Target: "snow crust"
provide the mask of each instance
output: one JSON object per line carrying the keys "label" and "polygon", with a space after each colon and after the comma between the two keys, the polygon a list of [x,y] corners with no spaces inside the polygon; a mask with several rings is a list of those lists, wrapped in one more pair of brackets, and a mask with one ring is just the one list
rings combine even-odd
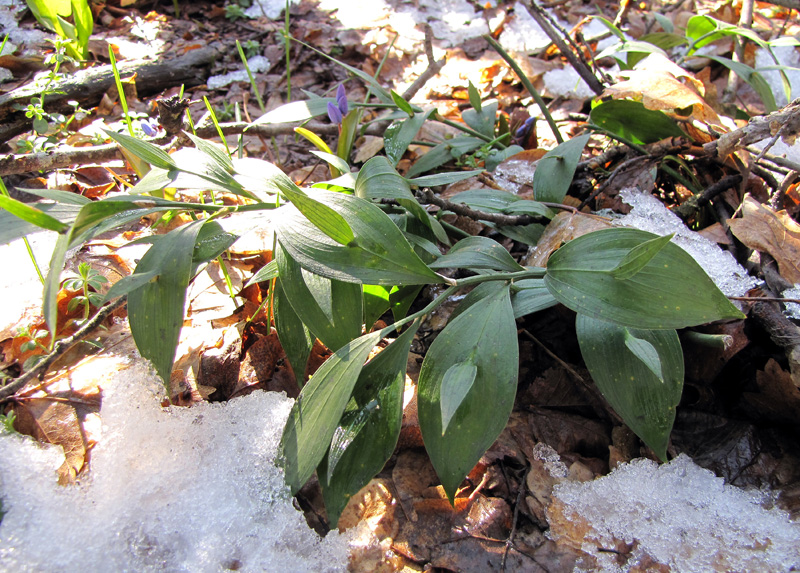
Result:
{"label": "snow crust", "polygon": [[747,271],[740,265],[730,253],[721,249],[718,245],[687,228],[678,216],[673,213],[659,200],[648,193],[644,193],[634,188],[627,188],[620,191],[620,198],[633,208],[629,214],[615,220],[614,224],[631,227],[661,235],[675,233],[674,242],[685,250],[695,259],[723,293],[727,296],[743,296],[749,290],[758,284],[757,279],[748,275]]}
{"label": "snow crust", "polygon": [[[245,12],[246,15],[251,18],[259,18],[265,16],[270,19],[276,19],[281,15],[286,6],[286,0],[255,0],[249,8]],[[298,4],[300,0],[289,0],[289,4]]]}
{"label": "snow crust", "polygon": [[[784,302],[785,308],[784,312],[789,318],[800,319],[800,304],[792,302]],[[790,288],[783,291],[781,297],[789,299],[800,299],[800,284],[795,284],[793,288]]]}
{"label": "snow crust", "polygon": [[[249,81],[249,77],[246,70],[244,68],[224,74],[212,76],[208,79],[207,83],[208,89],[218,89],[235,82]],[[248,66],[253,74],[267,71],[271,65],[269,60],[263,56],[257,55],[248,59]]]}
{"label": "snow crust", "polygon": [[613,538],[628,543],[639,542],[632,551],[634,559],[645,554],[677,571],[699,573],[717,571],[786,571],[800,567],[800,524],[792,522],[786,512],[775,508],[769,509],[770,497],[763,492],[742,490],[726,484],[711,472],[698,466],[687,456],[683,455],[661,466],[650,460],[639,459],[619,466],[609,475],[587,483],[564,482],[555,486],[553,495],[567,506],[567,513],[579,514],[592,525],[595,534],[585,541],[583,549],[597,558],[600,570],[609,572],[622,571],[614,553],[596,551],[598,547],[614,548]]}
{"label": "snow crust", "polygon": [[0,525],[0,570],[17,572],[96,571],[176,572],[253,571],[333,572],[346,570],[347,554],[346,537],[333,533],[321,540],[295,508],[275,461],[281,429],[293,402],[284,395],[259,391],[223,404],[200,404],[191,408],[161,408],[156,377],[140,358],[114,374],[105,387],[101,413],[104,437],[93,452],[91,477],[79,486],[57,487],[55,470],[64,459],[59,448],[42,448],[31,439],[16,435],[0,434],[0,494],[6,514]]}
{"label": "snow crust", "polygon": [[[800,96],[800,68],[800,52],[794,46],[778,46],[773,48],[774,53],[781,65],[793,68],[784,70],[791,86],[791,101]],[[771,88],[777,105],[780,108],[788,103],[784,90],[783,81],[779,70],[759,71]],[[757,48],[755,54],[755,69],[776,65],[768,50],[761,48]]]}

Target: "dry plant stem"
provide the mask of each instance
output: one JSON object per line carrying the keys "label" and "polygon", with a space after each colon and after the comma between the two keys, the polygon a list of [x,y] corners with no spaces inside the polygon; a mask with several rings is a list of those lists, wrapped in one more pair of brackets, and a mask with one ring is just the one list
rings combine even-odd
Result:
{"label": "dry plant stem", "polygon": [[550,23],[544,10],[539,6],[535,0],[529,0],[523,4],[532,17],[558,48],[567,59],[579,75],[585,81],[592,91],[599,95],[604,89],[602,84],[592,72],[588,65],[579,58],[566,43],[564,39],[554,28]]}
{"label": "dry plant stem", "polygon": [[721,135],[717,140],[704,144],[703,148],[709,157],[725,157],[736,150],[772,137],[781,129],[784,137],[800,134],[800,99],[796,99],[782,109],[765,116],[753,118],[746,126]]}
{"label": "dry plant stem", "polygon": [[784,198],[789,189],[800,177],[800,171],[794,170],[787,174],[779,186],[770,198],[769,205],[775,211],[781,210],[783,207]]}
{"label": "dry plant stem", "polygon": [[[773,171],[780,172],[786,174],[791,170],[800,171],[800,163],[795,162],[778,156],[767,153],[763,153],[761,160],[763,165]],[[749,152],[755,155],[761,155],[761,150],[751,147],[744,148]],[[769,164],[770,163],[778,166],[783,169],[777,169]]]}
{"label": "dry plant stem", "polygon": [[[99,164],[117,159],[124,159],[118,144],[105,144],[97,146],[83,148],[65,147],[52,152],[18,155],[7,155],[0,158],[0,176],[40,171],[51,171],[76,165]],[[223,134],[228,135],[245,133],[266,137],[294,133],[295,124],[251,125],[243,122],[220,123]],[[311,122],[305,125],[310,130],[322,135],[338,135],[338,126],[319,122]],[[217,133],[213,125],[197,128],[197,136],[204,138],[216,137]],[[371,126],[364,131],[368,135],[383,136],[383,131],[377,126]],[[173,140],[166,138],[151,142],[162,145]]]}
{"label": "dry plant stem", "polygon": [[433,34],[430,25],[425,23],[425,38],[424,42],[425,52],[428,63],[428,67],[409,87],[401,96],[407,101],[411,99],[428,81],[439,73],[446,63],[446,57],[439,61],[436,61],[433,52]]}
{"label": "dry plant stem", "polygon": [[654,160],[649,154],[644,156],[637,156],[627,160],[618,165],[607,179],[599,186],[585,199],[581,203],[578,207],[578,210],[582,210],[585,206],[607,188],[610,184],[619,174],[624,172],[632,165],[639,162],[649,162]]}
{"label": "dry plant stem", "polygon": [[[754,0],[743,0],[740,12],[739,27],[747,29],[752,29]],[[723,102],[730,102],[737,93],[739,82],[739,76],[731,70],[729,72],[727,85],[722,98]],[[744,62],[746,38],[738,36],[734,36],[734,43],[735,47],[733,55],[733,60],[737,62]]]}
{"label": "dry plant stem", "polygon": [[126,303],[127,297],[120,297],[119,299],[99,310],[94,317],[70,337],[57,341],[52,352],[43,358],[33,369],[0,388],[0,402],[6,401],[10,397],[32,381],[42,379],[50,366],[53,362],[76,344],[84,339],[99,326],[117,309]]}
{"label": "dry plant stem", "polygon": [[714,198],[723,192],[738,185],[743,179],[742,175],[738,174],[732,174],[724,177],[704,190],[701,194],[691,197],[672,211],[685,221],[695,215],[699,209],[705,207]]}
{"label": "dry plant stem", "polygon": [[800,328],[788,319],[781,311],[779,305],[772,302],[758,302],[753,305],[750,314],[755,320],[768,334],[773,342],[782,349],[787,357],[794,380],[800,377]]}
{"label": "dry plant stem", "polygon": [[539,340],[527,330],[524,329],[520,331],[527,337],[535,343],[547,354],[557,362],[572,376],[579,382],[585,385],[587,384],[586,380],[582,377],[567,363],[561,359]]}
{"label": "dry plant stem", "polygon": [[440,208],[454,213],[457,215],[467,217],[476,220],[481,220],[505,226],[524,225],[536,223],[545,223],[549,220],[545,217],[534,217],[527,215],[507,215],[496,213],[489,213],[475,210],[464,204],[452,202],[438,197],[429,189],[423,189],[418,193],[418,197],[425,203],[434,205]]}

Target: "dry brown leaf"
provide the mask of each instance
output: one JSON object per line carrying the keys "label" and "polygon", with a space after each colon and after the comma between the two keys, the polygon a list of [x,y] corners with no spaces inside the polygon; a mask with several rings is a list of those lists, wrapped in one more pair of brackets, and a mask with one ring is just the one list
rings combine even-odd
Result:
{"label": "dry brown leaf", "polygon": [[745,393],[744,397],[754,408],[758,412],[771,420],[795,423],[800,413],[800,388],[796,385],[791,373],[782,369],[774,359],[770,359],[763,370],[756,373],[756,380],[760,393]]}
{"label": "dry brown leaf", "polygon": [[610,227],[610,223],[600,218],[583,214],[578,212],[561,212],[549,223],[531,255],[525,260],[524,265],[529,266],[544,267],[551,254],[566,242],[590,232]]}
{"label": "dry brown leaf", "polygon": [[731,230],[737,238],[749,248],[769,253],[776,260],[781,275],[788,281],[795,284],[800,283],[800,226],[784,211],[775,212],[770,207],[763,205],[748,195],[743,202],[742,218],[727,221]]}
{"label": "dry brown leaf", "polygon": [[604,93],[616,99],[630,99],[641,102],[647,109],[671,112],[692,107],[690,118],[714,126],[718,129],[722,126],[720,118],[714,110],[705,100],[701,94],[704,89],[703,83],[662,57],[651,55],[637,65],[635,69],[627,73],[628,79],[607,88]]}

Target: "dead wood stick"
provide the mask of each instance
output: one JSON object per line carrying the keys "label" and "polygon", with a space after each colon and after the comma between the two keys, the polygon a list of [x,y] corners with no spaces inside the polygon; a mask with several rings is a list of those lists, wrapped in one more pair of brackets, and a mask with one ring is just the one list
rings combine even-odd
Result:
{"label": "dead wood stick", "polygon": [[724,134],[717,140],[704,144],[703,148],[708,156],[724,158],[736,150],[775,136],[780,131],[782,137],[787,138],[800,133],[800,98],[795,100],[783,108],[766,116],[762,116],[751,119],[748,125]]}
{"label": "dead wood stick", "polygon": [[594,74],[586,63],[569,47],[564,39],[553,27],[548,20],[546,12],[539,6],[535,0],[529,0],[523,3],[525,7],[532,17],[558,48],[567,59],[576,71],[592,90],[598,95],[603,92],[604,88],[601,82]]}
{"label": "dead wood stick", "polygon": [[549,221],[546,217],[535,217],[528,215],[509,215],[498,213],[491,213],[475,210],[462,203],[457,203],[442,199],[434,194],[430,189],[424,189],[419,192],[417,196],[423,203],[435,205],[444,210],[451,211],[457,215],[467,217],[476,220],[481,220],[505,226],[518,225],[526,225],[536,223],[540,223]]}
{"label": "dead wood stick", "polygon": [[780,6],[791,9],[800,10],[800,0],[767,0],[767,3]]}
{"label": "dead wood stick", "polygon": [[[121,62],[118,67],[121,76],[126,77],[136,74],[136,86],[138,94],[146,96],[158,93],[166,89],[183,84],[190,87],[206,83],[207,69],[213,62],[216,56],[216,50],[212,48],[203,48],[190,51],[176,58],[158,60]],[[52,84],[48,89],[49,93],[44,97],[44,109],[51,113],[70,113],[74,108],[67,102],[75,100],[85,107],[95,107],[102,97],[115,83],[112,66],[106,65],[78,71]],[[30,121],[22,110],[15,109],[15,103],[25,107],[32,98],[40,96],[45,84],[40,80],[25,85],[0,96],[0,141],[5,141],[30,129]]]}
{"label": "dead wood stick", "polygon": [[436,61],[433,52],[433,33],[430,25],[425,23],[425,39],[424,44],[426,57],[428,62],[428,66],[424,72],[416,79],[402,95],[403,99],[409,101],[427,82],[430,79],[438,74],[446,63],[446,57],[439,61]]}
{"label": "dead wood stick", "polygon": [[118,308],[125,304],[127,297],[123,296],[109,305],[104,307],[82,327],[70,337],[57,341],[52,351],[47,355],[32,369],[0,389],[0,402],[5,401],[30,382],[37,379],[41,380],[52,363],[76,344],[84,339]]}
{"label": "dead wood stick", "polygon": [[[41,171],[48,171],[80,165],[94,164],[124,158],[117,144],[106,144],[90,147],[62,147],[50,152],[21,155],[8,155],[0,156],[0,176]],[[246,132],[250,134],[268,137],[294,133],[295,124],[250,125],[243,122],[220,123],[224,135],[234,135]],[[304,127],[320,135],[338,135],[338,125],[311,122]],[[204,138],[217,137],[216,127],[211,125],[197,130],[197,136]],[[383,135],[383,130],[371,125],[364,132],[369,135]],[[154,139],[153,143],[161,145],[172,139],[165,137],[165,141]]]}

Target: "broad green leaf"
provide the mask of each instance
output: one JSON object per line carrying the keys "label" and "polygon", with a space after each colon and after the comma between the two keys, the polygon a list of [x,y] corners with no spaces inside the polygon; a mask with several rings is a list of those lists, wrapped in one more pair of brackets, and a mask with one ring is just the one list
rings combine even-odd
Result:
{"label": "broad green leaf", "polygon": [[350,171],[350,168],[346,161],[333,153],[324,152],[319,150],[311,150],[309,151],[342,173],[346,173]]}
{"label": "broad green leaf", "polygon": [[466,398],[472,388],[477,375],[477,367],[474,361],[475,356],[469,356],[466,361],[454,364],[447,369],[441,382],[440,395],[440,400],[442,435],[444,436],[453,417]]}
{"label": "broad green leaf", "polygon": [[[72,192],[55,189],[33,189],[17,187],[17,191],[22,191],[36,196],[63,204],[68,205],[82,206],[91,202],[91,199]],[[37,207],[41,207],[39,204]]]}
{"label": "broad green leaf", "polygon": [[321,151],[329,154],[333,154],[332,150],[322,138],[313,132],[305,128],[301,127],[295,127],[294,130],[298,135],[300,135],[312,143],[317,149]]}
{"label": "broad green leaf", "polygon": [[703,55],[721,64],[735,73],[752,87],[760,97],[764,105],[767,112],[775,111],[777,107],[772,89],[760,73],[743,62],[738,62],[729,58],[708,54]]}
{"label": "broad green leaf", "polygon": [[624,280],[632,278],[648,264],[670,241],[674,234],[674,233],[658,237],[646,241],[633,248],[624,256],[620,262],[610,273],[615,279]]}
{"label": "broad green leaf", "polygon": [[336,523],[349,498],[370,481],[383,467],[394,451],[401,428],[406,366],[411,343],[419,325],[417,320],[398,338],[369,361],[362,370],[354,387],[353,394],[334,433],[328,453],[317,469],[329,519],[332,524]]}
{"label": "broad green leaf", "polygon": [[447,185],[475,177],[486,170],[481,169],[476,170],[460,171],[441,173],[409,179],[406,179],[407,183],[419,187],[433,187],[443,185]]}
{"label": "broad green leaf", "polygon": [[276,251],[280,280],[284,295],[305,326],[329,349],[336,350],[360,335],[363,321],[362,293],[360,285],[334,280],[317,275],[302,269],[280,246]]}
{"label": "broad green leaf", "polygon": [[477,89],[471,81],[469,81],[468,86],[468,95],[470,103],[472,107],[476,112],[480,113],[482,110],[482,103],[481,99],[480,94]]}
{"label": "broad green leaf", "polygon": [[356,196],[366,199],[378,200],[383,199],[391,199],[396,201],[411,213],[422,223],[431,230],[439,241],[445,244],[450,244],[446,233],[440,223],[427,212],[423,206],[419,204],[411,192],[408,181],[402,177],[385,157],[377,156],[368,160],[359,172],[356,180],[354,189]]}
{"label": "broad green leaf", "polygon": [[302,388],[305,382],[305,372],[307,364],[314,342],[314,338],[292,307],[287,298],[279,278],[275,283],[275,289],[273,295],[273,311],[275,326],[279,340],[294,374],[299,387]]}
{"label": "broad green leaf", "polygon": [[58,316],[57,297],[60,287],[60,277],[63,269],[69,243],[67,235],[60,234],[58,237],[50,260],[48,272],[44,282],[42,305],[43,316],[50,332],[54,336],[50,339],[54,342],[57,332],[57,320]]}
{"label": "broad green leaf", "polygon": [[106,302],[125,295],[143,286],[149,282],[154,281],[159,274],[157,270],[152,271],[136,273],[124,277],[112,285],[106,294],[103,300]]}
{"label": "broad green leaf", "polygon": [[336,99],[328,97],[324,98],[320,97],[302,101],[298,101],[285,104],[261,116],[254,121],[251,125],[289,123],[305,121],[315,117],[327,114],[327,104],[330,102],[336,104]]}
{"label": "broad green leaf", "polygon": [[188,132],[184,132],[194,143],[197,149],[203,153],[220,169],[229,174],[234,172],[233,162],[228,154],[213,143],[198,137]]}
{"label": "broad green leaf", "polygon": [[577,312],[627,326],[651,329],[674,329],[725,319],[743,319],[744,315],[723,295],[694,259],[674,243],[667,243],[633,278],[621,280],[610,274],[636,246],[658,237],[651,233],[634,229],[614,228],[592,232],[571,241],[556,251],[549,259],[545,283],[552,295],[561,303]]}
{"label": "broad green leaf", "polygon": [[[460,483],[504,428],[512,409],[516,390],[518,367],[518,348],[516,326],[510,302],[508,285],[498,281],[492,283],[485,297],[451,320],[434,341],[427,353],[419,375],[418,392],[419,421],[425,445],[435,469],[451,502]],[[477,370],[473,384],[444,431],[441,406],[442,382],[451,366],[468,361],[474,353],[473,362]]]}
{"label": "broad green leaf", "polygon": [[[662,460],[666,460],[666,449],[682,390],[684,375],[683,354],[677,334],[674,330],[644,330],[629,328],[593,318],[579,313],[576,321],[577,333],[582,355],[595,382],[605,398],[623,420]],[[661,376],[653,372],[656,362],[660,368]]]}
{"label": "broad green leaf", "polygon": [[478,138],[470,136],[460,136],[439,144],[434,147],[427,152],[411,166],[405,177],[411,178],[434,169],[465,154],[475,150],[482,146],[485,142]]}
{"label": "broad green leaf", "polygon": [[558,301],[551,295],[545,284],[543,279],[527,279],[515,282],[512,288],[511,302],[514,313],[514,317],[518,318],[556,305]]}
{"label": "broad green leaf", "polygon": [[566,141],[550,151],[540,159],[534,174],[533,186],[535,199],[539,201],[561,203],[566,195],[571,183],[583,150],[589,138],[588,134]]}
{"label": "broad green leaf", "polygon": [[370,330],[375,323],[384,313],[390,309],[391,305],[389,300],[390,290],[384,286],[378,285],[363,285],[364,305],[364,323],[367,330]]}
{"label": "broad green leaf", "polygon": [[[0,245],[6,244],[12,241],[33,233],[41,232],[41,228],[38,226],[23,220],[4,210],[0,210]],[[35,203],[36,208],[54,217],[65,224],[69,224],[73,222],[78,214],[79,207],[75,205],[68,205],[56,203],[41,203]]]}
{"label": "broad green leaf", "polygon": [[398,321],[406,317],[411,306],[416,299],[423,287],[418,285],[411,285],[409,286],[396,286],[391,288],[389,299],[394,320]]}
{"label": "broad green leaf", "polygon": [[521,271],[525,269],[515,261],[504,247],[494,240],[480,236],[473,236],[461,240],[452,247],[449,252],[430,264],[429,268],[454,268],[487,269],[511,272]]}
{"label": "broad green leaf", "polygon": [[64,233],[70,226],[48,214],[30,205],[4,195],[0,195],[0,207],[15,216],[40,228],[60,233]]}
{"label": "broad green leaf", "polygon": [[627,67],[631,67],[645,55],[655,53],[667,57],[666,51],[650,42],[630,40],[626,40],[618,44],[613,45],[601,51],[597,56],[603,58],[623,53],[630,54],[635,54],[635,56],[628,55],[627,60]]}
{"label": "broad green leaf", "polygon": [[442,281],[441,277],[427,267],[389,217],[369,201],[349,195],[320,191],[314,195],[318,201],[337,211],[351,225],[355,238],[347,247],[337,244],[308,221],[294,206],[286,205],[278,211],[282,216],[275,217],[277,235],[280,242],[293,259],[310,272],[329,278],[350,282],[385,285],[438,283]]}
{"label": "broad green leaf", "polygon": [[245,283],[245,287],[261,282],[267,281],[278,276],[279,273],[276,259],[271,261],[260,269]]}
{"label": "broad green leaf", "polygon": [[689,19],[686,28],[686,37],[693,41],[687,54],[691,56],[700,48],[728,36],[738,36],[746,38],[763,48],[767,48],[767,42],[760,37],[754,30],[740,27],[718,20],[708,15],[696,15]]}
{"label": "broad green leaf", "polygon": [[138,348],[143,357],[151,361],[165,385],[169,386],[172,366],[184,317],[185,294],[191,277],[192,265],[192,255],[198,234],[206,219],[183,225],[160,238],[142,258],[136,268],[136,273],[147,273],[154,271],[158,273],[157,278],[128,293],[128,309],[131,332]]}
{"label": "broad green leaf", "polygon": [[[491,149],[486,156],[484,160],[484,164],[487,171],[494,171],[501,163],[519,153],[523,152],[524,148],[515,144],[514,145],[510,145],[504,149]],[[510,135],[508,139],[510,140]]]}
{"label": "broad green leaf", "polygon": [[539,202],[531,200],[523,200],[514,201],[502,210],[503,213],[514,215],[526,214],[527,215],[545,217],[549,219],[555,217],[556,213],[554,210]]}
{"label": "broad green leaf", "polygon": [[391,90],[391,96],[394,102],[398,107],[402,111],[408,114],[409,117],[414,117],[415,113],[412,107],[401,95],[397,93],[393,90]]}
{"label": "broad green leaf", "polygon": [[309,196],[295,185],[283,187],[282,192],[305,217],[323,233],[338,243],[345,246],[349,245],[354,239],[353,231],[347,221],[335,210]]}
{"label": "broad green leaf", "polygon": [[425,112],[409,117],[403,121],[398,123],[393,123],[390,127],[386,129],[384,136],[384,150],[390,162],[394,165],[398,163],[426,120],[430,112]]}
{"label": "broad green leaf", "polygon": [[119,145],[132,154],[151,165],[168,171],[177,168],[175,161],[164,151],[159,147],[153,144],[122,133],[117,133],[107,130],[103,130],[107,135],[116,141]]}
{"label": "broad green leaf", "polygon": [[498,110],[498,101],[492,101],[490,102],[484,102],[480,111],[473,109],[467,109],[463,111],[461,115],[463,120],[469,127],[487,137],[494,138],[494,134],[497,110]]}
{"label": "broad green leaf", "polygon": [[645,108],[642,103],[630,100],[610,100],[597,105],[590,113],[591,122],[613,134],[629,139],[635,143],[644,144],[652,143],[668,137],[686,136],[674,120],[662,112]]}
{"label": "broad green leaf", "polygon": [[664,376],[658,351],[652,343],[631,333],[631,329],[625,327],[624,338],[624,342],[627,349],[643,363],[659,381],[664,381]]}
{"label": "broad green leaf", "polygon": [[283,431],[281,442],[281,451],[284,461],[285,479],[293,495],[305,484],[329,449],[332,438],[369,354],[380,339],[380,332],[374,332],[359,337],[338,350],[324,363],[303,388],[290,413]]}
{"label": "broad green leaf", "polygon": [[207,262],[218,257],[230,247],[240,236],[225,231],[217,221],[211,220],[206,222],[202,227],[198,234],[192,256],[192,261],[197,264]]}

